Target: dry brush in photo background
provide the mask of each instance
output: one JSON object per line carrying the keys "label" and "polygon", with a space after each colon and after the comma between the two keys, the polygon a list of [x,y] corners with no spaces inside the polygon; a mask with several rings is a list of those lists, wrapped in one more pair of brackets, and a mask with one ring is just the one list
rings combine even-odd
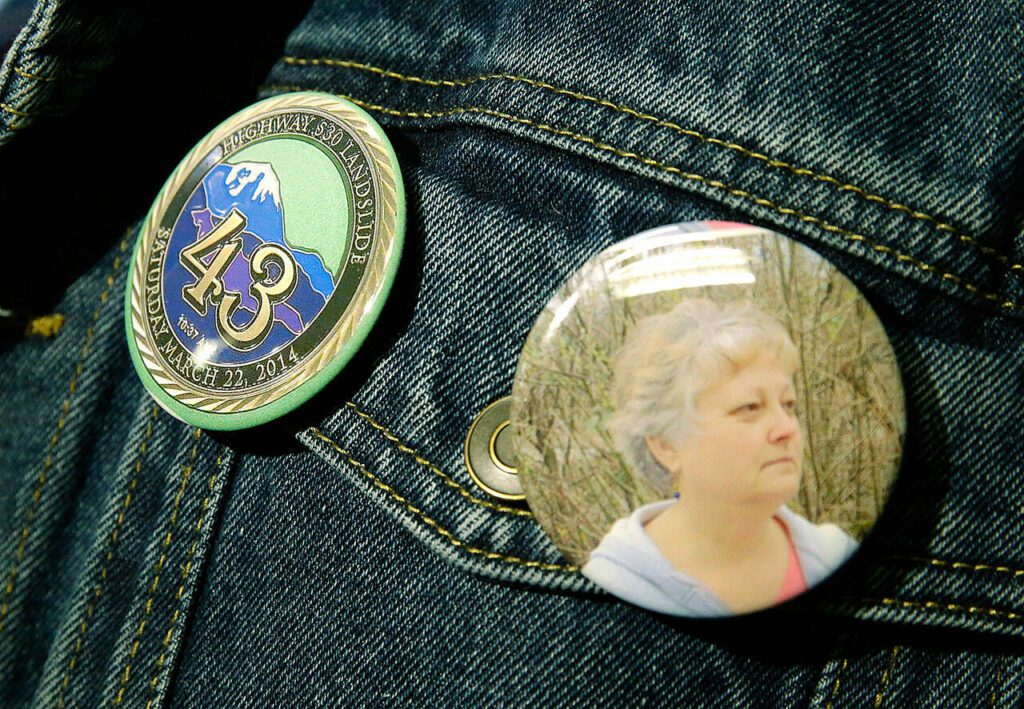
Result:
{"label": "dry brush in photo background", "polygon": [[[633,297],[615,297],[603,259],[581,270],[542,313],[525,346],[516,379],[513,415],[516,429],[519,473],[535,516],[571,561],[582,564],[615,520],[660,497],[638,478],[615,450],[604,424],[612,411],[611,372],[615,355],[636,319],[667,311],[684,298],[704,297],[717,302],[753,301],[759,308],[777,317],[786,327],[798,349],[802,365],[796,377],[797,411],[805,436],[803,479],[798,496],[789,506],[814,522],[834,522],[861,540],[879,514],[899,464],[904,430],[904,402],[897,364],[883,328],[856,288],[824,259],[794,242],[765,231],[731,240],[728,246],[747,254],[754,283],[692,287]],[[684,258],[699,258],[700,245],[688,245]]]}

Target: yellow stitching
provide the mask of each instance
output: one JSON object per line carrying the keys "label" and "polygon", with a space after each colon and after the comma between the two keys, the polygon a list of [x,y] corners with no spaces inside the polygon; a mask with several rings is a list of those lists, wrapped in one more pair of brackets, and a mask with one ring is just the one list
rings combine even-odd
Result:
{"label": "yellow stitching", "polygon": [[18,67],[14,67],[13,71],[17,74],[25,78],[37,81],[46,82],[53,82],[58,80],[59,77],[38,75],[24,71]]}
{"label": "yellow stitching", "polygon": [[[90,351],[101,312],[111,286],[108,279],[108,287],[100,294],[100,303],[93,312],[92,325],[86,329],[86,339],[68,387],[68,394],[63,403],[55,432],[51,436],[41,472],[32,496],[32,503],[26,515],[26,523],[21,532],[14,564],[8,576],[3,603],[0,607],[0,637],[5,629],[11,596],[14,591],[24,554],[41,498],[48,474],[53,464],[53,455],[70,414],[72,397],[77,390],[79,378],[84,371],[84,363]],[[109,279],[119,271],[123,259],[119,255],[114,258]],[[119,249],[122,254],[128,248],[128,237],[121,241]]]}
{"label": "yellow stitching", "polygon": [[1001,565],[974,564],[930,558],[907,556],[893,556],[891,558],[925,564],[933,566],[978,572],[986,572],[1007,574],[1015,578],[1024,576],[1024,570]]}
{"label": "yellow stitching", "polygon": [[827,704],[827,709],[832,709],[840,688],[841,677],[848,665],[848,660],[844,658],[842,664],[837,673],[835,681],[829,702]]}
{"label": "yellow stitching", "polygon": [[911,601],[888,598],[875,599],[859,599],[863,602],[871,603],[878,602],[884,605],[896,605],[902,608],[924,610],[942,610],[1004,618],[1008,620],[1019,620],[1024,619],[1024,615],[1016,612],[982,607],[943,603],[932,601]]}
{"label": "yellow stitching", "polygon": [[1005,661],[1005,657],[996,657],[996,675],[992,692],[990,696],[990,706],[994,707],[1001,701],[1003,693],[1002,688],[1003,681],[1002,674],[1002,667]]}
{"label": "yellow stitching", "polygon": [[312,428],[310,432],[331,446],[373,483],[377,487],[387,493],[423,522],[433,529],[452,545],[472,554],[482,556],[487,559],[498,560],[525,567],[573,573],[578,571],[578,567],[573,565],[561,565],[524,559],[470,546],[439,524],[381,480],[362,463],[354,458],[343,448],[316,428]]}
{"label": "yellow stitching", "polygon": [[162,552],[154,568],[154,576],[150,585],[143,615],[137,628],[128,659],[122,674],[118,693],[113,702],[114,706],[119,706],[123,700],[124,694],[130,677],[131,665],[139,649],[148,617],[152,609],[161,574],[168,557],[169,549],[172,539],[182,498],[196,458],[200,439],[202,431],[196,427],[193,431],[194,443],[191,450],[188,461],[182,468],[179,488],[177,492],[171,514],[167,532],[162,541]]}
{"label": "yellow stitching", "polygon": [[883,705],[884,699],[889,687],[890,678],[895,667],[897,656],[901,648],[898,645],[893,647],[889,664],[883,674],[881,680],[881,684],[880,691],[876,694],[875,701],[875,707],[878,708]]}
{"label": "yellow stitching", "polygon": [[38,114],[28,113],[15,108],[5,103],[0,102],[0,109],[4,110],[4,111],[19,117],[26,118],[36,117]]}
{"label": "yellow stitching", "polygon": [[[592,137],[540,123],[524,118],[481,107],[465,107],[433,112],[419,112],[398,110],[367,102],[342,94],[336,94],[366,109],[394,116],[421,119],[443,118],[465,113],[485,115],[515,123],[525,125],[589,145],[599,150],[649,166],[677,176],[685,180],[701,183],[805,223],[813,224],[824,231],[843,235],[849,240],[862,243],[877,252],[891,256],[898,261],[912,264],[922,271],[939,275],[941,279],[951,282],[973,294],[1006,309],[1019,310],[1021,306],[999,294],[982,291],[979,287],[954,274],[949,273],[891,247],[877,243],[864,235],[850,231],[795,209],[778,205],[771,201],[717,180],[693,173],[686,172],[675,166],[601,142]],[[272,85],[264,88],[277,91],[302,91],[301,87]]]}
{"label": "yellow stitching", "polygon": [[422,456],[417,451],[406,445],[386,427],[376,421],[373,417],[359,409],[357,405],[352,402],[347,402],[346,406],[350,408],[359,416],[369,422],[371,426],[381,432],[383,436],[397,447],[401,451],[411,456],[416,462],[425,467],[443,480],[448,486],[452,487],[474,504],[518,516],[533,517],[530,511],[503,505],[476,497],[467,489],[445,473],[437,466]]}
{"label": "yellow stitching", "polygon": [[301,58],[286,55],[281,59],[286,63],[295,65],[328,66],[358,69],[389,78],[435,87],[465,87],[478,82],[503,78],[522,81],[533,84],[534,80],[503,74],[482,75],[461,80],[433,80],[415,76],[404,75],[393,71],[354,61],[325,58]]}
{"label": "yellow stitching", "polygon": [[54,82],[64,78],[71,79],[91,79],[96,73],[62,72],[58,75],[48,76],[27,72],[18,67],[14,67],[13,71],[24,78],[42,82]]}
{"label": "yellow stitching", "polygon": [[71,674],[83,645],[87,629],[87,620],[91,618],[95,611],[95,607],[102,594],[108,571],[117,544],[119,532],[132,502],[142,468],[143,458],[147,450],[148,442],[153,432],[159,406],[153,404],[150,416],[151,420],[147,423],[145,435],[139,446],[134,468],[134,472],[126,493],[121,503],[121,509],[118,515],[114,529],[111,534],[105,561],[100,573],[100,581],[96,585],[82,621],[79,625],[79,631],[70,660],[58,692],[57,706],[62,709],[65,705],[64,694],[70,684]]}
{"label": "yellow stitching", "polygon": [[[215,465],[215,471],[208,483],[208,493],[202,502],[197,521],[194,527],[194,539],[186,557],[182,570],[182,581],[176,592],[178,605],[173,614],[162,644],[163,648],[156,664],[156,670],[150,682],[150,691],[155,692],[166,658],[169,647],[173,637],[173,632],[181,614],[181,606],[186,586],[190,577],[193,566],[193,560],[200,541],[200,537],[215,485],[219,474],[223,456],[218,456]],[[147,701],[146,708],[151,709],[153,702],[152,697]]]}
{"label": "yellow stitching", "polygon": [[1024,270],[1024,265],[1013,262],[995,249],[980,243],[975,237],[959,232],[957,228],[921,211],[872,193],[858,186],[843,182],[832,176],[815,172],[752,150],[740,144],[708,136],[670,121],[609,100],[558,87],[543,81],[506,73],[485,74],[461,80],[432,80],[400,73],[358,62],[325,58],[304,58],[285,56],[281,59],[286,63],[294,65],[329,66],[355,69],[402,81],[434,87],[466,87],[479,82],[502,80],[522,83],[575,99],[595,104],[712,145],[724,148],[765,163],[771,167],[785,170],[797,176],[804,176],[833,186],[839,191],[848,191],[869,202],[878,203],[891,210],[906,214],[909,218],[930,224],[935,230],[950,234],[963,243],[979,249],[985,255],[994,258],[1015,271]]}

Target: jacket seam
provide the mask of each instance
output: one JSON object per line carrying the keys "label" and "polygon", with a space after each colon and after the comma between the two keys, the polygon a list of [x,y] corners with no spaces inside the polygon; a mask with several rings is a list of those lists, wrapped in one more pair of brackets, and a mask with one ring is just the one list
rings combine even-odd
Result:
{"label": "jacket seam", "polygon": [[439,88],[462,88],[489,81],[505,81],[525,84],[580,101],[594,104],[717,147],[729,150],[777,169],[781,169],[797,176],[804,176],[833,187],[839,192],[850,192],[866,202],[879,204],[892,211],[905,214],[910,219],[926,223],[936,231],[951,235],[962,243],[978,249],[981,253],[998,261],[1013,271],[1024,271],[1024,264],[1014,262],[996,249],[982,244],[974,237],[930,214],[871,192],[863,188],[835,177],[768,156],[738,143],[707,135],[664,118],[638,110],[622,103],[557,86],[544,81],[509,73],[484,74],[462,79],[432,79],[406,74],[361,62],[327,57],[308,58],[285,55],[281,60],[286,64],[298,66],[322,66],[352,69],[404,82]]}
{"label": "jacket seam", "polygon": [[[315,436],[332,447],[375,486],[387,493],[406,509],[450,544],[469,553],[520,566],[573,573],[577,573],[580,567],[573,565],[561,565],[524,559],[470,546],[416,507],[393,488],[385,483],[345,449],[318,428],[314,427],[308,430]],[[888,597],[874,598],[855,598],[850,600],[860,603],[880,604],[884,606],[897,606],[904,609],[937,610],[972,615],[982,615],[1014,621],[1024,620],[1024,614],[982,606],[972,606],[934,601],[914,601]]]}
{"label": "jacket seam", "polygon": [[832,690],[829,700],[826,705],[826,709],[833,709],[835,700],[837,699],[841,684],[841,680],[844,672],[848,666],[849,662],[847,658],[843,658],[842,662],[837,671],[834,684]]}
{"label": "jacket seam", "polygon": [[[344,404],[383,435],[390,443],[441,478],[448,485],[456,489],[465,497],[475,504],[521,516],[534,517],[530,511],[503,506],[489,501],[474,497],[470,491],[453,479],[420,453],[402,442],[390,429],[387,425],[381,423],[371,415],[360,409],[356,403],[350,401]],[[962,562],[936,558],[899,555],[891,555],[889,559],[930,565],[941,568],[946,568],[977,573],[993,573],[1009,575],[1014,578],[1024,577],[1024,570],[1002,565]],[[320,437],[334,445],[331,439],[325,436]]]}
{"label": "jacket seam", "polygon": [[134,637],[124,669],[120,674],[119,689],[112,703],[116,706],[121,705],[130,678],[132,666],[141,644],[149,616],[152,610],[161,575],[167,560],[180,509],[181,502],[197,456],[202,430],[195,427],[192,434],[194,441],[187,461],[181,469],[179,486],[169,518],[168,530],[163,538],[161,553],[153,569],[153,578],[150,584],[142,616],[135,632]]}
{"label": "jacket seam", "polygon": [[897,657],[901,648],[898,644],[892,648],[889,661],[882,674],[880,682],[880,688],[874,699],[874,705],[876,709],[882,707],[889,689],[891,680],[896,664]]}
{"label": "jacket seam", "polygon": [[14,73],[24,78],[39,82],[48,83],[58,81],[57,77],[40,75],[41,74],[36,74],[22,70],[19,66],[15,66],[11,68]]}
{"label": "jacket seam", "polygon": [[315,426],[314,427],[308,430],[315,436],[335,449],[348,463],[354,467],[376,487],[385,492],[400,504],[426,526],[431,529],[449,544],[471,554],[521,567],[569,573],[577,573],[580,567],[573,565],[565,565],[526,559],[472,546],[458,537],[426,514],[368,469],[366,465],[352,456],[349,452]]}
{"label": "jacket seam", "polygon": [[94,310],[91,323],[86,331],[86,338],[67,389],[68,393],[61,407],[56,429],[50,438],[42,469],[36,481],[30,504],[25,516],[26,520],[20,534],[14,562],[11,569],[8,573],[3,602],[0,606],[0,636],[3,635],[12,597],[16,586],[21,566],[48,477],[53,464],[54,454],[72,409],[72,402],[78,387],[78,383],[85,369],[84,364],[91,350],[95,337],[95,329],[104,306],[115,283],[115,277],[120,269],[123,260],[121,255],[127,250],[128,238],[122,240],[119,249],[119,253],[114,259],[111,270],[106,279],[106,287],[100,294],[99,303]]}
{"label": "jacket seam", "polygon": [[110,535],[104,562],[99,574],[100,579],[96,584],[87,607],[81,620],[77,625],[78,631],[72,654],[58,690],[57,703],[58,708],[65,707],[65,693],[69,687],[78,658],[84,645],[88,628],[88,621],[92,619],[96,606],[105,588],[109,567],[118,544],[120,531],[131,505],[135,498],[134,493],[141,475],[149,441],[152,435],[159,408],[155,403],[151,409],[144,437],[139,446],[134,466],[134,471],[126,493],[122,499],[114,528]]}
{"label": "jacket seam", "polygon": [[916,601],[886,597],[880,598],[863,598],[851,599],[861,603],[880,604],[884,606],[897,606],[903,609],[914,610],[941,610],[954,613],[970,615],[980,615],[1014,621],[1024,620],[1024,614],[1013,611],[986,607],[934,601]]}
{"label": "jacket seam", "polygon": [[150,696],[146,704],[146,708],[150,709],[153,704],[160,677],[163,672],[167,656],[173,637],[174,631],[181,617],[184,601],[185,589],[192,574],[194,558],[201,541],[203,528],[206,522],[210,504],[221,469],[224,454],[220,454],[216,459],[214,472],[207,483],[207,493],[201,504],[196,523],[193,528],[193,541],[186,556],[184,564],[181,569],[182,580],[176,592],[177,605],[170,619],[167,631],[163,637],[161,653],[155,664],[155,670],[152,678],[149,683]]}
{"label": "jacket seam", "polygon": [[[34,9],[30,18],[26,24],[26,28],[32,26],[31,35],[19,36],[12,47],[10,53],[12,73],[22,76],[36,83],[45,83],[44,78],[37,76],[27,76],[27,72],[22,72],[20,68],[24,61],[26,43],[35,42],[39,39],[41,32],[45,32],[45,23],[41,21],[42,16],[54,11],[55,2],[40,2]],[[31,119],[41,115],[31,112],[26,112],[4,102],[0,102],[0,110],[19,118]],[[16,120],[3,121],[3,126],[13,133],[23,128],[29,122],[20,122]],[[6,98],[12,82],[6,81],[0,88]],[[29,97],[33,96],[30,91]]]}
{"label": "jacket seam", "polygon": [[88,79],[93,78],[91,74],[86,73],[65,71],[54,75],[46,75],[29,72],[22,69],[18,66],[14,66],[12,69],[14,73],[24,78],[40,82],[47,83],[56,82],[62,79]]}
{"label": "jacket seam", "polygon": [[[335,94],[365,109],[397,117],[424,120],[449,117],[461,114],[478,114],[526,126],[592,146],[596,149],[672,174],[686,181],[700,183],[804,223],[811,224],[825,232],[844,236],[847,240],[864,244],[873,251],[912,265],[921,271],[938,275],[941,280],[947,281],[979,298],[992,303],[1005,310],[1020,311],[1024,307],[1002,294],[986,291],[962,277],[876,241],[862,234],[854,232],[793,208],[780,205],[770,200],[716,179],[685,171],[677,166],[603,142],[590,136],[481,106],[467,106],[435,111],[428,110],[414,111],[393,108],[368,102],[345,94]],[[284,92],[309,90],[299,86],[269,85],[264,89]]]}
{"label": "jacket seam", "polygon": [[385,426],[377,421],[369,414],[361,410],[355,403],[350,401],[345,405],[365,420],[387,440],[399,450],[409,456],[420,465],[426,468],[442,479],[445,484],[454,489],[461,495],[474,504],[505,513],[517,516],[530,517],[534,516],[530,511],[501,504],[477,497],[469,490],[459,483],[420,453],[403,442]]}
{"label": "jacket seam", "polygon": [[972,571],[978,573],[991,573],[1004,574],[1016,578],[1024,576],[1024,570],[1001,565],[981,564],[976,564],[933,558],[898,555],[888,557],[895,560],[924,564],[937,567],[958,570]]}
{"label": "jacket seam", "polygon": [[26,112],[15,108],[6,103],[0,102],[0,109],[18,117],[29,118],[38,116],[41,114]]}
{"label": "jacket seam", "polygon": [[995,663],[996,665],[992,691],[989,698],[989,706],[994,707],[1001,703],[1005,692],[1003,684],[1003,668],[1006,663],[1006,656],[998,656]]}

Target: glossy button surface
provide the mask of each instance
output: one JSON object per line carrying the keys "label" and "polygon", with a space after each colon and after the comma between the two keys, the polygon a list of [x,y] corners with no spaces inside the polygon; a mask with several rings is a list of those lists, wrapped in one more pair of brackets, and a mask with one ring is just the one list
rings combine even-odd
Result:
{"label": "glossy button surface", "polygon": [[126,295],[126,328],[132,360],[147,390],[173,415],[193,425],[213,429],[239,429],[261,424],[296,408],[324,386],[355,354],[379,315],[395,275],[403,241],[405,208],[402,181],[395,155],[381,128],[359,107],[326,93],[292,93],[268,99],[245,109],[216,128],[187,155],[160,192],[143,225],[135,250]]}
{"label": "glossy button surface", "polygon": [[505,500],[518,500],[524,497],[522,487],[514,461],[513,434],[509,419],[511,397],[504,397],[487,406],[473,421],[466,438],[464,452],[467,469],[474,482],[491,495]]}
{"label": "glossy button surface", "polygon": [[534,516],[567,558],[581,566],[582,573],[614,595],[649,609],[679,616],[708,617],[746,613],[776,605],[823,581],[856,552],[881,510],[900,461],[905,424],[903,391],[896,358],[878,316],[851,282],[815,251],[770,230],[723,221],[669,225],[625,239],[587,261],[552,297],[527,338],[515,375],[511,417],[519,476]]}

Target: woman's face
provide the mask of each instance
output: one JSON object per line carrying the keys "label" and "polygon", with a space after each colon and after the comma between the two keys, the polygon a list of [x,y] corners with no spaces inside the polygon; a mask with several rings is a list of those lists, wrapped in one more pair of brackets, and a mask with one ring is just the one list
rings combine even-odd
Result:
{"label": "woman's face", "polygon": [[696,400],[697,425],[694,433],[670,453],[672,465],[666,467],[676,474],[681,494],[711,501],[714,497],[723,502],[783,504],[795,495],[799,487],[802,469],[803,444],[801,427],[795,413],[795,393],[792,370],[783,366],[774,354],[764,354],[712,384]]}

